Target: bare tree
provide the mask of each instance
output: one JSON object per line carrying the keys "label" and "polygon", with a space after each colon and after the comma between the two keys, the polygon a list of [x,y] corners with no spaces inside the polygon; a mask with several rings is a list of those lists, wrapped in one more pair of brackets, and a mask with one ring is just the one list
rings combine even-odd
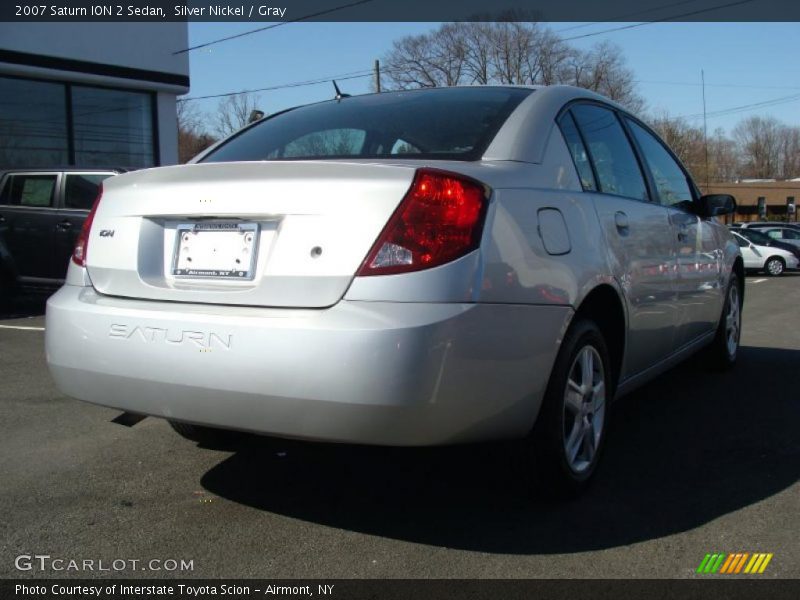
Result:
{"label": "bare tree", "polygon": [[207,119],[203,113],[198,109],[195,103],[188,101],[177,101],[178,145],[179,162],[183,164],[214,143],[216,139],[205,131],[204,123]]}
{"label": "bare tree", "polygon": [[717,129],[709,140],[709,152],[711,168],[710,181],[723,182],[735,181],[739,176],[741,169],[741,161],[739,152],[736,143],[731,139],[725,135],[723,129]]}
{"label": "bare tree", "polygon": [[405,37],[397,41],[382,61],[389,88],[399,89],[476,84],[571,84],[598,91],[634,110],[642,109],[644,102],[636,92],[633,76],[619,47],[608,43],[599,44],[588,51],[573,49],[549,29],[536,22],[524,21],[515,14],[509,14],[508,18],[497,22],[483,21],[464,23],[448,23],[429,33]]}
{"label": "bare tree", "polygon": [[783,126],[779,129],[778,139],[779,176],[784,179],[788,179],[800,177],[800,127]]}
{"label": "bare tree", "polygon": [[779,175],[780,163],[780,138],[781,124],[773,117],[752,116],[742,121],[735,127],[733,134],[742,152],[744,176],[756,178],[774,178]]}
{"label": "bare tree", "polygon": [[226,137],[237,131],[249,123],[251,113],[256,110],[259,97],[246,92],[244,92],[225,97],[219,101],[215,121],[215,125],[216,133],[221,137]]}
{"label": "bare tree", "polygon": [[713,183],[734,181],[739,177],[741,170],[741,162],[736,142],[726,136],[722,129],[717,129],[708,139],[708,157],[706,161],[706,143],[702,127],[690,125],[685,119],[671,117],[664,112],[648,119],[652,127],[675,153],[689,170],[696,182],[702,185],[707,181]]}

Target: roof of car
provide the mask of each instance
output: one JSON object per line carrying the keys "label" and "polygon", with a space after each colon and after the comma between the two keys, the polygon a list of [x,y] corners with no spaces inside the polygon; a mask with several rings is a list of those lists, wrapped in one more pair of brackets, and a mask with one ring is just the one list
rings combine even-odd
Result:
{"label": "roof of car", "polygon": [[60,172],[77,172],[81,173],[94,172],[108,172],[123,173],[133,170],[129,168],[115,166],[103,167],[99,167],[55,166],[50,167],[12,168],[4,169],[0,169],[0,177],[10,173],[32,173],[43,172],[47,173],[55,171]]}

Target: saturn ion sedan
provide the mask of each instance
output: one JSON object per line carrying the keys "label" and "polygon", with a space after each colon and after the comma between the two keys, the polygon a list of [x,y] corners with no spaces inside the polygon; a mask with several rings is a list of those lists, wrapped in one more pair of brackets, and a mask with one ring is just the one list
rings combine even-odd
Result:
{"label": "saturn ion sedan", "polygon": [[253,123],[183,165],[137,171],[107,180],[74,249],[66,285],[47,302],[46,357],[57,386],[68,396],[133,413],[163,417],[183,436],[200,441],[226,429],[290,438],[375,445],[421,446],[516,438],[539,490],[561,494],[580,492],[595,472],[608,428],[610,402],[703,348],[703,361],[729,367],[737,358],[744,286],[743,263],[737,243],[715,217],[735,210],[732,196],[702,196],[684,166],[647,125],[607,99],[576,87],[498,87],[428,89],[347,97],[288,110]]}

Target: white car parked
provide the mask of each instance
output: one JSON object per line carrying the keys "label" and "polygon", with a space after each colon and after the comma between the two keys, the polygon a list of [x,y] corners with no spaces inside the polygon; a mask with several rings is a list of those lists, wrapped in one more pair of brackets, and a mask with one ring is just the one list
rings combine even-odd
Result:
{"label": "white car parked", "polygon": [[796,256],[787,250],[770,246],[758,245],[753,243],[738,233],[732,231],[733,235],[739,245],[744,262],[745,269],[750,269],[762,271],[771,276],[779,276],[787,269],[797,269],[800,262]]}

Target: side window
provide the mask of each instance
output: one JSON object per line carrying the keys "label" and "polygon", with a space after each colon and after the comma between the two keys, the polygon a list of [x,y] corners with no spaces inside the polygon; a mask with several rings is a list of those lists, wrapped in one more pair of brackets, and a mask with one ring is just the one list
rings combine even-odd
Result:
{"label": "side window", "polygon": [[4,192],[4,198],[6,203],[13,206],[38,207],[48,207],[52,206],[56,181],[56,175],[40,175],[16,175],[12,176],[7,192]]}
{"label": "side window", "polygon": [[70,209],[90,210],[97,196],[100,183],[111,175],[107,174],[66,174],[66,181],[64,189],[64,207]]}
{"label": "side window", "polygon": [[633,150],[618,118],[611,110],[596,105],[580,104],[571,109],[576,122],[588,147],[588,152],[593,163],[597,174],[599,191],[634,199],[648,201],[649,197],[642,173]]}
{"label": "side window", "polygon": [[782,234],[781,230],[769,230],[766,232],[769,237],[773,239],[782,239]]}
{"label": "side window", "polygon": [[597,189],[589,158],[579,132],[572,116],[570,112],[567,112],[560,118],[558,123],[573,160],[580,179],[582,186],[585,191],[596,191]]}
{"label": "side window", "polygon": [[744,238],[737,235],[733,235],[739,247],[747,247],[749,246],[749,242],[745,239]]}
{"label": "side window", "polygon": [[785,239],[800,240],[800,232],[793,230],[789,229],[785,229],[783,230],[782,231],[783,235],[783,239]]}
{"label": "side window", "polygon": [[661,142],[637,123],[631,120],[627,120],[633,134],[640,147],[646,163],[652,175],[660,202],[665,206],[688,207],[694,201],[687,175],[673,158]]}
{"label": "side window", "polygon": [[9,200],[11,183],[12,178],[9,175],[2,184],[2,189],[0,189],[0,205],[5,205],[9,204]]}

